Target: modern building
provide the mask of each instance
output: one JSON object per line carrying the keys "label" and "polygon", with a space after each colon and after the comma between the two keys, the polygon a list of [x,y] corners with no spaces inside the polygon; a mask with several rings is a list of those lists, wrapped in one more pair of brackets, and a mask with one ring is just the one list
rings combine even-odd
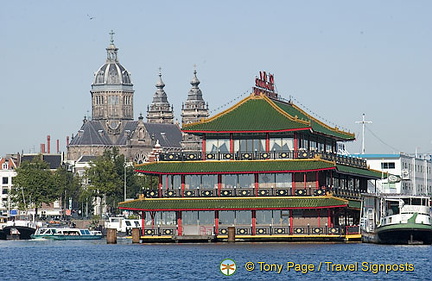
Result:
{"label": "modern building", "polygon": [[[182,136],[179,126],[173,123],[173,114],[172,109],[169,105],[166,94],[163,89],[164,85],[160,73],[160,78],[156,85],[157,90],[154,97],[153,102],[147,115],[148,123],[144,122],[142,114],[134,121],[134,91],[130,73],[118,60],[118,48],[115,46],[111,31],[111,42],[106,49],[107,53],[106,61],[95,74],[91,88],[92,114],[89,120],[86,116],[80,129],[67,145],[67,159],[71,162],[77,161],[83,156],[101,156],[105,150],[115,147],[119,149],[119,153],[125,155],[128,161],[139,163],[145,162],[157,141],[164,151],[180,151]],[[161,112],[161,115],[155,114]]]}
{"label": "modern building", "polygon": [[142,240],[192,240],[207,239],[220,240],[227,239],[229,227],[235,227],[236,238],[247,240],[266,240],[270,239],[297,240],[307,239],[338,240],[359,237],[358,231],[360,202],[360,194],[367,191],[368,180],[381,178],[381,173],[368,169],[364,159],[339,155],[337,151],[338,144],[354,140],[354,134],[327,125],[308,114],[292,102],[282,100],[274,90],[273,76],[261,72],[251,95],[230,108],[210,118],[183,125],[182,132],[200,137],[202,149],[177,153],[160,153],[157,161],[136,166],[137,172],[158,177],[160,183],[148,191],[139,199],[120,203],[118,208],[137,212],[142,217]]}
{"label": "modern building", "polygon": [[369,182],[368,192],[375,193],[394,193],[412,195],[432,195],[432,173],[431,169],[432,165],[430,157],[421,157],[408,155],[403,153],[397,154],[360,154],[358,156],[366,160],[371,169],[378,170],[392,175],[385,179]]}

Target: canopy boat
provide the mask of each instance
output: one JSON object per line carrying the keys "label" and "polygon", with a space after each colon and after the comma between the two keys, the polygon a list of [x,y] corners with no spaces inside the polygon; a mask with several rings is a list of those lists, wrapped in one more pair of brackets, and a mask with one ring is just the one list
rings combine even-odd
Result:
{"label": "canopy boat", "polygon": [[403,195],[397,194],[365,194],[362,201],[361,228],[363,242],[379,243],[386,244],[432,244],[432,230],[431,219],[430,198],[426,196]]}
{"label": "canopy boat", "polygon": [[88,229],[68,228],[38,228],[35,233],[30,238],[37,239],[42,239],[65,240],[94,240],[101,239],[103,236],[101,232],[93,232]]}

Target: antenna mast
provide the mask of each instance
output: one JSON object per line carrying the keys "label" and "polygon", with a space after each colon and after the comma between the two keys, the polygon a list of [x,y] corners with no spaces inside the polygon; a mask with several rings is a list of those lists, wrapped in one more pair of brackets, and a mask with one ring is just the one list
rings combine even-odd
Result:
{"label": "antenna mast", "polygon": [[369,124],[373,122],[371,121],[365,121],[365,114],[363,113],[362,117],[362,121],[357,121],[354,123],[361,124],[362,124],[362,147],[361,154],[364,154],[365,152],[365,124]]}

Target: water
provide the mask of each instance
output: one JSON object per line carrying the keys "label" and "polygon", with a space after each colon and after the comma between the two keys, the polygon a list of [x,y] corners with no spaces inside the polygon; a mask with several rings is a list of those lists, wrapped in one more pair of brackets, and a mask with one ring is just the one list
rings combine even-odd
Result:
{"label": "water", "polygon": [[[229,244],[225,243],[207,244],[131,244],[129,240],[120,240],[114,245],[108,245],[105,240],[91,241],[31,241],[0,241],[1,262],[0,267],[0,280],[249,280],[366,280],[432,280],[430,255],[432,250],[431,246],[397,246],[354,243],[350,244],[302,243],[241,243]],[[373,273],[361,265],[362,262],[377,264],[413,264],[412,271],[383,272]],[[227,258],[233,259],[237,266],[236,272],[230,276],[223,275],[220,270],[220,262]],[[338,263],[347,266],[352,263],[358,263],[358,269],[354,271],[341,271],[341,265],[328,270],[324,262]],[[246,262],[254,262],[255,270],[249,272],[245,268]],[[287,262],[298,264],[297,273],[294,268],[287,272]],[[271,264],[282,266],[283,270],[279,273],[271,270]],[[310,266],[316,267],[307,273],[302,273],[300,269]],[[321,261],[322,267],[318,273],[318,266]],[[261,271],[258,262],[263,262]]]}

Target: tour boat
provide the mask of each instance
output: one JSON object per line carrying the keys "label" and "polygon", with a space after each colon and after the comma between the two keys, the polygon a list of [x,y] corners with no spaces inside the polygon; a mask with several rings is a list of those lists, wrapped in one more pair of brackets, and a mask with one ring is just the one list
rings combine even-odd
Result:
{"label": "tour boat", "polygon": [[362,202],[361,229],[362,241],[366,242],[388,244],[432,244],[432,229],[431,220],[430,197],[424,196],[405,195],[395,194],[364,194]]}
{"label": "tour boat", "polygon": [[65,240],[94,240],[101,239],[103,236],[101,232],[93,232],[88,229],[68,228],[46,228],[42,227],[37,229],[35,233],[30,238],[37,239],[42,239]]}

